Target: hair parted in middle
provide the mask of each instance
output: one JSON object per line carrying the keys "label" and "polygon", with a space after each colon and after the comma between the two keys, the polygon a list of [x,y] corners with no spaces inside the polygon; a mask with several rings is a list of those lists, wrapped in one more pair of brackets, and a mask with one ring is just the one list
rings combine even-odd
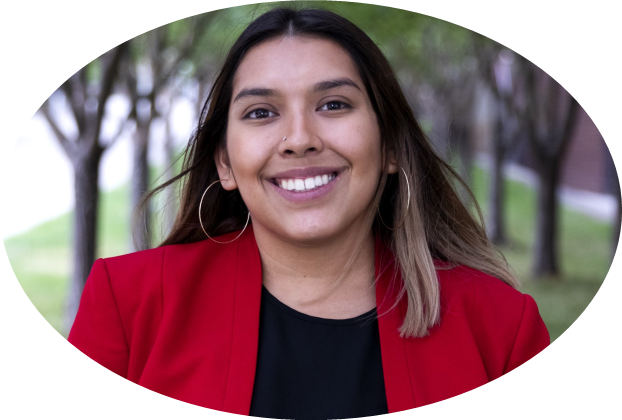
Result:
{"label": "hair parted in middle", "polygon": [[[436,270],[458,265],[465,265],[499,278],[513,287],[519,286],[505,260],[487,238],[479,208],[475,205],[479,221],[474,218],[460,199],[455,188],[460,184],[475,202],[473,195],[454,170],[438,156],[420,127],[388,61],[379,48],[359,27],[337,14],[323,9],[304,9],[276,8],[263,14],[250,23],[232,46],[214,82],[202,111],[198,127],[186,148],[180,174],[151,191],[144,203],[166,187],[176,182],[181,182],[181,202],[177,216],[170,232],[160,246],[196,242],[205,239],[197,213],[201,197],[207,186],[219,179],[214,158],[219,150],[226,150],[226,131],[235,73],[246,53],[260,43],[279,37],[312,37],[330,40],[341,46],[351,57],[359,73],[377,117],[381,136],[382,158],[385,166],[391,158],[404,169],[393,174],[382,173],[368,217],[370,225],[394,254],[403,280],[399,286],[396,301],[406,296],[407,310],[399,333],[406,337],[423,337],[440,321],[440,291]],[[212,237],[242,229],[247,219],[248,211],[239,192],[213,188],[206,193],[202,214],[203,225]],[[404,175],[410,179],[412,202],[408,207],[408,191]],[[379,221],[379,214],[389,228],[405,220],[399,229],[392,231]]]}

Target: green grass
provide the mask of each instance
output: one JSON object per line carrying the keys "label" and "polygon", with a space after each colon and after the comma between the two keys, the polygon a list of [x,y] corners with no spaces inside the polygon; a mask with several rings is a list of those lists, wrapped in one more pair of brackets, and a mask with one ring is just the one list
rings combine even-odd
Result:
{"label": "green grass", "polygon": [[[511,243],[503,252],[523,283],[522,291],[534,297],[553,340],[560,336],[578,317],[592,300],[606,275],[610,265],[611,245],[611,226],[562,207],[560,218],[560,260],[562,275],[559,279],[533,279],[530,274],[535,224],[535,193],[529,188],[516,182],[507,181],[507,208],[508,233]],[[63,334],[63,311],[70,269],[71,251],[70,244],[71,214],[67,214],[6,241],[6,249],[14,271],[26,293],[34,305],[55,329]],[[102,194],[100,205],[99,240],[98,256],[103,257],[128,253],[131,249],[129,199],[128,186]],[[487,210],[486,189],[487,185],[486,172],[476,168],[473,175],[473,189],[483,210]]]}
{"label": "green grass", "polygon": [[[66,336],[63,326],[63,316],[69,279],[71,271],[71,222],[73,214],[69,213],[38,226],[27,232],[5,240],[5,245],[10,262],[15,274],[28,297],[43,316],[57,331]],[[97,256],[105,257],[123,254],[131,250],[131,240],[128,234],[130,222],[128,186],[102,194],[100,200],[100,209],[98,227],[99,238]]]}
{"label": "green grass", "polygon": [[[535,226],[536,202],[535,191],[520,183],[506,180],[506,205],[507,231],[510,243],[502,251],[522,283],[521,291],[531,295],[537,302],[539,309],[553,340],[559,337],[581,314],[592,300],[603,281],[610,267],[612,251],[612,226],[563,207],[560,212],[559,229],[559,259],[561,274],[557,279],[535,279],[531,274]],[[488,182],[486,172],[480,169],[475,169],[473,177],[473,190],[485,214],[488,204],[486,190]]]}

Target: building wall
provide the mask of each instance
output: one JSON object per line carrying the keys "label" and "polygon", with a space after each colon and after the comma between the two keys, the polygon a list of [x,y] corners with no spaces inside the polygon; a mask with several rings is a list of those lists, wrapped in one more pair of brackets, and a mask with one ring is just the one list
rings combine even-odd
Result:
{"label": "building wall", "polygon": [[611,158],[607,147],[597,128],[585,111],[581,109],[578,117],[578,121],[562,163],[561,180],[563,185],[573,188],[602,193],[608,193],[608,182],[606,178],[611,176],[606,169]]}
{"label": "building wall", "polygon": [[[566,187],[598,193],[615,194],[615,185],[618,181],[615,167],[607,146],[594,123],[585,111],[581,108],[578,115],[578,121],[562,162],[561,173],[561,184]],[[476,153],[490,154],[494,133],[493,129],[494,119],[493,102],[483,90],[475,107],[472,136],[473,146]],[[508,151],[507,160],[531,169],[534,169],[534,159],[528,139],[524,138],[519,140],[513,149]]]}

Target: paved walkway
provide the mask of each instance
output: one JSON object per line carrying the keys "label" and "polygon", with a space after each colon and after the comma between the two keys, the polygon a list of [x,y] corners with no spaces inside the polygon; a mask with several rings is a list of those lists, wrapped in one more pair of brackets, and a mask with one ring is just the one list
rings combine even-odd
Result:
{"label": "paved walkway", "polygon": [[[616,199],[611,195],[575,189],[563,185],[558,191],[558,197],[561,203],[571,209],[589,216],[601,221],[608,222],[613,222],[616,215]],[[539,182],[536,174],[530,169],[515,163],[507,163],[504,172],[507,178],[517,181],[534,188],[537,188]],[[476,158],[476,164],[485,169],[490,168],[491,162],[490,156],[486,154],[478,154]]]}

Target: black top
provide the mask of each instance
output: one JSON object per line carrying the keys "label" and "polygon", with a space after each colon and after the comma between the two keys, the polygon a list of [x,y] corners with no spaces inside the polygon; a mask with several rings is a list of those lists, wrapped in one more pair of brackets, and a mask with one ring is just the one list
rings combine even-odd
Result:
{"label": "black top", "polygon": [[269,293],[264,287],[262,293],[257,367],[250,412],[251,416],[285,419],[340,419],[384,414],[388,413],[382,367],[377,317],[375,309],[354,318],[341,320],[319,318],[300,313],[282,303]]}

